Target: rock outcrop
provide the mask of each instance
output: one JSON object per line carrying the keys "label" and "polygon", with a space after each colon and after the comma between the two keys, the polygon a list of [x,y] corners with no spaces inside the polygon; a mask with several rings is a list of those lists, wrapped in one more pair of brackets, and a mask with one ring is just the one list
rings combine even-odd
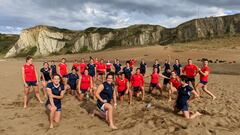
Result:
{"label": "rock outcrop", "polygon": [[[45,26],[38,26],[31,28],[23,30],[18,41],[15,44],[8,52],[4,57],[10,57],[17,56],[23,52],[28,53],[30,52],[35,55],[46,56],[50,54],[54,54],[77,53],[87,51],[96,51],[108,48],[117,47],[137,46],[157,44],[162,45],[179,42],[185,42],[204,39],[209,39],[222,37],[227,36],[235,36],[240,34],[240,14],[235,15],[216,17],[212,17],[196,19],[186,22],[180,25],[175,28],[166,28],[159,25],[136,25],[130,26],[126,28],[115,29],[107,28],[98,28],[92,27],[82,31],[75,31],[64,29],[60,29],[55,27]],[[32,52],[28,50],[34,48]]]}

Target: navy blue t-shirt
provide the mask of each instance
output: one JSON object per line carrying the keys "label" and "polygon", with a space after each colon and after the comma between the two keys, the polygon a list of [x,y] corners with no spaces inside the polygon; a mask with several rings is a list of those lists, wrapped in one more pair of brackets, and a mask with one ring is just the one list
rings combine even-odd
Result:
{"label": "navy blue t-shirt", "polygon": [[90,75],[95,75],[95,66],[96,68],[95,64],[90,64],[90,63],[86,66],[88,67],[88,71]]}
{"label": "navy blue t-shirt", "polygon": [[52,71],[52,75],[57,74],[56,65],[51,65],[50,67]]}
{"label": "navy blue t-shirt", "polygon": [[174,64],[173,67],[174,72],[175,71],[178,76],[179,76],[181,72],[180,73],[180,68],[183,66],[180,64],[176,65],[178,64]]}
{"label": "navy blue t-shirt", "polygon": [[128,67],[130,68],[124,67],[123,70],[123,72],[125,76],[129,81],[131,77],[132,68]]}
{"label": "navy blue t-shirt", "polygon": [[164,65],[164,69],[165,73],[169,68],[170,70],[170,64],[166,63]]}
{"label": "navy blue t-shirt", "polygon": [[[47,81],[51,80],[50,73],[50,68],[41,68],[40,72],[43,74],[45,81]],[[42,75],[41,78],[42,80]]]}
{"label": "navy blue t-shirt", "polygon": [[156,68],[159,70],[157,71],[159,74],[160,70],[160,64],[153,64],[153,69]]}
{"label": "navy blue t-shirt", "polygon": [[185,87],[181,86],[178,88],[178,89],[177,104],[184,105],[186,105],[188,100],[189,100],[191,93],[192,89],[193,90],[191,86],[187,85]]}
{"label": "navy blue t-shirt", "polygon": [[140,70],[145,72],[146,70],[146,65],[148,64],[144,63],[140,63]]}
{"label": "navy blue t-shirt", "polygon": [[79,78],[78,74],[69,73],[68,76],[68,84],[75,85],[77,80],[79,79]]}
{"label": "navy blue t-shirt", "polygon": [[[62,95],[61,94],[61,91],[65,90],[64,89],[64,85],[59,85],[59,87],[55,87],[53,83],[52,82],[47,84],[47,88],[51,89],[53,95],[58,96]],[[57,108],[61,108],[61,99],[57,99],[53,98],[54,104]],[[49,97],[46,103],[46,104],[50,104]]]}
{"label": "navy blue t-shirt", "polygon": [[115,69],[115,73],[118,73],[121,69],[121,64],[116,64],[114,63],[113,65]]}

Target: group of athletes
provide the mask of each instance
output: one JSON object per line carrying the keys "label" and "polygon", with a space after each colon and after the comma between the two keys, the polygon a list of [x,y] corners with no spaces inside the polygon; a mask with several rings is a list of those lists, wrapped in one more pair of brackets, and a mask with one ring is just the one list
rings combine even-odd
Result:
{"label": "group of athletes", "polygon": [[[82,58],[80,64],[76,59],[71,66],[71,71],[68,71],[68,67],[66,63],[66,59],[62,58],[60,63],[57,66],[53,60],[50,64],[44,61],[43,66],[40,70],[40,80],[44,97],[47,99],[45,104],[49,114],[50,128],[53,128],[54,122],[59,124],[61,116],[61,100],[63,99],[64,95],[68,93],[75,96],[79,101],[93,99],[91,100],[96,102],[97,109],[93,111],[92,116],[97,115],[100,117],[105,119],[108,123],[110,128],[117,129],[113,121],[113,111],[117,106],[117,99],[119,98],[121,104],[125,101],[123,96],[128,95],[128,103],[132,105],[134,96],[144,101],[146,91],[150,94],[157,94],[157,90],[160,90],[160,97],[164,91],[168,91],[168,102],[172,101],[174,93],[177,95],[174,106],[174,111],[188,119],[192,119],[200,115],[202,113],[189,111],[188,106],[194,99],[200,97],[201,89],[206,93],[211,96],[213,100],[216,98],[207,88],[208,78],[210,71],[208,64],[208,60],[206,59],[202,61],[202,67],[200,68],[193,64],[192,60],[188,58],[186,66],[181,65],[178,59],[176,59],[174,64],[170,66],[170,59],[166,60],[162,67],[157,59],[152,66],[152,73],[147,76],[146,72],[148,68],[144,60],[141,60],[140,65],[136,67],[136,60],[132,59],[125,62],[125,65],[121,65],[119,60],[115,59],[113,63],[108,59],[105,64],[103,59],[94,58],[90,57],[89,63]],[[40,103],[43,103],[39,91],[38,76],[37,71],[33,63],[33,57],[28,56],[25,63],[22,68],[22,77],[24,84],[24,108],[27,108],[30,88],[33,88],[36,96]],[[150,78],[149,88],[146,90],[145,84],[146,86],[145,78]],[[200,82],[196,84],[194,79],[198,74],[200,77]],[[163,78],[163,83],[160,83],[160,78]]]}

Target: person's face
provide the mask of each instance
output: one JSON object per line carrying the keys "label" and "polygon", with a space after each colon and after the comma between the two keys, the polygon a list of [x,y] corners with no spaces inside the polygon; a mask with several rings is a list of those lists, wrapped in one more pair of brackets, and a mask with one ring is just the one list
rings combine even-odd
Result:
{"label": "person's face", "polygon": [[203,64],[205,66],[207,66],[208,65],[208,61],[204,61]]}
{"label": "person's face", "polygon": [[76,71],[75,68],[74,70],[73,68],[72,73],[74,73],[75,75]]}
{"label": "person's face", "polygon": [[171,76],[174,78],[176,78],[176,73],[175,72],[171,72]]}
{"label": "person's face", "polygon": [[192,64],[192,60],[188,60],[188,64]]}
{"label": "person's face", "polygon": [[93,60],[91,58],[90,62],[93,63]]}
{"label": "person's face", "polygon": [[33,63],[33,59],[32,58],[28,60],[27,63],[32,64]]}
{"label": "person's face", "polygon": [[155,64],[158,64],[158,61],[156,59]]}
{"label": "person's face", "polygon": [[180,62],[177,60],[175,60],[175,63],[178,64]]}
{"label": "person's face", "polygon": [[60,77],[58,76],[54,76],[52,80],[55,85],[58,85],[60,82]]}
{"label": "person's face", "polygon": [[105,61],[102,60],[99,62],[103,63]]}
{"label": "person's face", "polygon": [[81,62],[84,63],[86,61],[83,59],[81,59]]}
{"label": "person's face", "polygon": [[135,72],[138,74],[140,74],[140,70],[139,69]]}
{"label": "person's face", "polygon": [[48,68],[48,64],[46,63],[44,63],[44,68]]}
{"label": "person's face", "polygon": [[112,83],[113,81],[113,76],[112,75],[108,75],[107,80],[106,78],[107,82]]}
{"label": "person's face", "polygon": [[126,66],[129,67],[129,63],[126,63]]}
{"label": "person's face", "polygon": [[154,68],[153,72],[154,70],[154,73],[157,73],[158,69],[156,68]]}
{"label": "person's face", "polygon": [[64,59],[63,58],[61,62],[64,63],[67,61]]}
{"label": "person's face", "polygon": [[88,70],[85,70],[84,73],[86,75],[88,75]]}
{"label": "person's face", "polygon": [[124,79],[125,77],[125,75],[123,74],[119,76],[122,78],[120,79]]}

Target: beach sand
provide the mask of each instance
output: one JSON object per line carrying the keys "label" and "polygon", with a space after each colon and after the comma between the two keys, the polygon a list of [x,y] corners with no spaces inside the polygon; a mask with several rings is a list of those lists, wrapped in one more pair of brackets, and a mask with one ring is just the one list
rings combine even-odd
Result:
{"label": "beach sand", "polygon": [[[174,101],[167,103],[167,92],[164,92],[164,96],[154,95],[147,94],[145,102],[139,101],[135,98],[132,105],[128,105],[126,101],[123,105],[119,105],[114,112],[114,121],[119,129],[114,131],[110,129],[105,122],[97,117],[92,117],[89,113],[96,107],[94,101],[84,101],[80,102],[70,95],[66,95],[62,102],[62,121],[53,129],[48,129],[49,125],[48,118],[44,104],[39,104],[32,93],[28,109],[23,109],[23,84],[21,78],[21,66],[25,63],[24,59],[7,59],[4,61],[0,61],[0,83],[1,87],[0,92],[0,135],[40,135],[44,134],[51,135],[96,135],[107,134],[122,135],[126,134],[135,135],[143,135],[147,134],[158,135],[170,135],[168,134],[178,135],[238,135],[240,131],[240,85],[239,81],[240,73],[240,61],[240,48],[230,49],[232,48],[206,50],[194,49],[190,49],[183,51],[171,46],[151,46],[149,47],[135,48],[116,50],[105,50],[107,51],[88,54],[79,54],[33,59],[39,73],[43,61],[48,60],[58,60],[62,57],[66,57],[70,61],[83,57],[87,58],[90,56],[113,60],[114,58],[118,58],[122,60],[126,60],[133,57],[139,61],[143,57],[151,68],[151,66],[154,59],[159,58],[161,65],[168,55],[171,55],[172,63],[175,58],[179,58],[184,64],[186,59],[191,57],[196,64],[201,65],[197,60],[205,57],[213,60],[218,59],[229,61],[236,61],[236,64],[222,63],[210,64],[212,71],[209,80],[208,88],[217,96],[216,100],[212,101],[211,97],[203,93],[201,98],[190,104],[190,110],[201,112],[203,115],[193,120],[187,120],[173,113],[173,107]],[[149,79],[146,79],[146,91],[148,91],[148,85]],[[148,103],[152,104],[151,108],[145,109]],[[148,75],[152,69],[148,68]],[[70,69],[72,62],[68,63]]]}

